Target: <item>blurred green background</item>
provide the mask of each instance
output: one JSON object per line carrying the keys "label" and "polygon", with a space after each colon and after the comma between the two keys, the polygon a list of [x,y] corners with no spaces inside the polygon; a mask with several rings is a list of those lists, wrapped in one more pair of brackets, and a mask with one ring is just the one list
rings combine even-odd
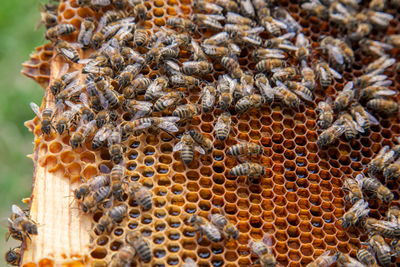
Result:
{"label": "blurred green background", "polygon": [[[40,17],[39,6],[39,0],[0,0],[0,86],[1,93],[0,102],[0,215],[3,222],[0,226],[0,251],[3,255],[13,242],[5,243],[4,236],[7,230],[6,218],[10,215],[10,208],[13,203],[21,204],[21,199],[30,196],[31,190],[33,163],[26,155],[32,153],[33,145],[32,146],[33,136],[23,125],[24,121],[32,119],[34,115],[29,106],[30,101],[40,103],[44,90],[32,80],[21,74],[21,63],[28,60],[31,52],[38,46],[45,42],[43,25],[37,32],[35,26]],[[0,266],[7,266],[1,257]]]}

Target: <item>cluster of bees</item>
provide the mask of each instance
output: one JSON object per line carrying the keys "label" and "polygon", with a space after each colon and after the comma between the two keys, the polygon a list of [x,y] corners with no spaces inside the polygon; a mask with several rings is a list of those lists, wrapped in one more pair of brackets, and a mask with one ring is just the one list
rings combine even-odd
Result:
{"label": "cluster of bees", "polygon": [[[317,142],[320,147],[330,145],[343,134],[350,140],[369,129],[371,124],[378,124],[377,119],[366,110],[392,115],[398,113],[399,105],[389,97],[398,93],[388,88],[391,84],[384,72],[397,62],[387,54],[393,47],[400,48],[400,35],[388,35],[382,43],[367,38],[372,30],[386,28],[393,16],[382,11],[387,4],[385,0],[371,1],[368,9],[362,9],[357,1],[313,1],[301,4],[302,8],[322,19],[329,19],[338,24],[345,38],[324,37],[316,49],[321,51],[320,60],[311,61],[311,42],[302,32],[302,28],[284,8],[277,7],[274,0],[194,0],[193,5],[195,11],[190,19],[181,17],[168,18],[165,27],[154,28],[152,34],[141,25],[148,17],[144,0],[77,0],[77,4],[104,13],[99,20],[89,17],[82,21],[76,43],[68,43],[62,39],[78,30],[73,24],[57,23],[57,8],[47,4],[42,13],[42,21],[47,29],[45,37],[54,43],[57,54],[66,60],[59,74],[49,86],[55,105],[42,110],[33,102],[31,107],[40,120],[42,134],[70,135],[70,146],[75,150],[90,142],[93,150],[107,146],[113,167],[100,166],[101,174],[83,183],[74,191],[74,195],[84,213],[103,212],[94,230],[97,234],[109,233],[128,216],[128,207],[124,201],[133,199],[145,212],[153,208],[151,190],[137,182],[131,182],[125,172],[124,141],[152,128],[180,138],[172,150],[180,152],[181,159],[186,165],[194,160],[197,152],[201,154],[212,153],[214,142],[189,124],[193,117],[219,109],[221,112],[214,126],[215,139],[223,142],[227,140],[232,129],[232,112],[240,114],[278,101],[290,108],[297,109],[312,102],[317,88],[327,89],[335,79],[343,80],[341,73],[355,62],[352,46],[360,46],[363,53],[377,58],[365,68],[365,74],[347,82],[334,100],[328,99],[318,103],[318,125],[322,130]],[[393,200],[393,194],[376,179],[358,176],[356,180],[347,178],[345,189],[349,191],[349,200],[354,205],[343,217],[341,226],[346,227],[361,224],[372,233],[367,246],[375,251],[379,262],[385,265],[391,252],[387,252],[383,237],[397,237],[398,216],[395,208],[389,209],[387,222],[364,217],[368,214],[368,204],[364,202],[361,189],[374,191],[379,199],[387,203]],[[263,154],[263,148],[256,143],[240,141],[228,148],[226,154],[239,157],[241,163],[230,169],[230,175],[257,178],[265,174],[265,167],[250,160]],[[223,214],[210,214],[209,220],[196,214],[189,218],[188,223],[213,242],[238,238],[239,232]],[[152,259],[151,245],[138,231],[130,231],[126,236],[125,243],[112,258],[109,266],[128,266],[136,256],[145,263]],[[336,261],[341,266],[370,266],[376,259],[367,249],[359,249],[358,254],[360,263],[346,254],[326,252],[308,266],[329,266]],[[399,151],[385,146],[369,167],[371,174],[382,172],[387,179],[397,179],[400,175],[400,161],[392,162]],[[10,236],[21,241],[37,233],[36,223],[17,207],[13,205],[9,228]],[[278,266],[272,251],[272,239],[268,234],[260,241],[249,240],[249,248],[259,259],[261,266]],[[238,59],[245,47],[249,51],[249,55],[256,63],[253,70],[243,70]],[[225,70],[214,83],[205,78],[220,66]],[[7,263],[19,264],[17,248],[7,253]],[[153,79],[144,75],[149,66],[156,68],[161,74]],[[200,40],[193,38],[195,31],[213,33],[210,37]],[[88,58],[80,58],[80,49],[94,50]],[[201,93],[197,102],[189,102],[189,96]],[[187,258],[183,266],[197,266],[191,258]],[[185,61],[180,60],[184,51],[191,56]],[[83,84],[77,77],[85,76]],[[181,135],[179,127],[186,127]]]}

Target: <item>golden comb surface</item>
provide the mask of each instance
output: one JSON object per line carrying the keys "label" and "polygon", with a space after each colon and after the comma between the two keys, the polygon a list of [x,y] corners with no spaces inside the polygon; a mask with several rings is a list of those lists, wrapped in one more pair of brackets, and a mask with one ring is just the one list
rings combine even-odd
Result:
{"label": "golden comb surface", "polygon": [[[261,240],[266,232],[272,235],[273,251],[278,262],[284,266],[305,266],[327,250],[338,251],[355,256],[355,252],[367,238],[365,232],[355,228],[343,229],[337,221],[346,211],[343,189],[343,177],[354,177],[361,172],[366,172],[365,167],[384,145],[395,145],[394,137],[400,134],[400,119],[398,115],[380,118],[380,125],[372,125],[368,133],[350,142],[342,138],[327,148],[321,150],[317,145],[316,103],[328,95],[335,96],[343,87],[345,82],[361,75],[364,67],[373,60],[356,49],[355,54],[356,62],[342,73],[344,79],[335,82],[325,91],[318,85],[313,103],[301,105],[298,112],[277,102],[240,114],[232,113],[233,129],[225,142],[215,139],[214,126],[222,111],[218,109],[194,117],[190,122],[180,127],[178,138],[189,126],[199,130],[215,143],[212,154],[201,155],[197,153],[195,159],[187,165],[181,161],[179,152],[172,152],[177,139],[164,132],[148,131],[123,142],[126,147],[124,158],[129,178],[150,188],[153,196],[153,209],[144,212],[134,201],[125,201],[129,205],[128,216],[109,234],[97,234],[92,230],[102,215],[101,211],[86,216],[73,198],[73,191],[80,183],[80,176],[85,182],[100,174],[99,165],[113,166],[107,148],[92,150],[90,141],[74,151],[70,146],[70,136],[57,134],[41,135],[40,124],[36,118],[30,125],[35,135],[34,178],[30,215],[39,225],[39,234],[26,244],[23,256],[23,266],[106,266],[123,244],[127,233],[132,230],[139,231],[150,242],[153,256],[149,266],[180,266],[187,257],[193,258],[199,266],[250,266],[258,259],[249,249],[248,240]],[[44,107],[55,106],[48,85],[58,76],[64,60],[54,54],[51,44],[36,49],[28,63],[24,63],[22,73],[46,87],[47,97],[44,101]],[[238,164],[235,158],[226,154],[226,150],[238,140],[255,142],[264,148],[265,153],[253,161],[265,165],[266,173],[258,183],[249,183],[246,177],[235,178],[229,175],[230,169]],[[205,238],[198,244],[198,235],[186,221],[193,213],[206,217],[211,213],[218,213],[221,208],[240,232],[240,239],[213,243]],[[150,19],[138,24],[151,32],[158,26],[165,26],[168,18],[176,16],[188,17],[194,12],[190,0],[152,0],[145,2]],[[323,21],[314,16],[307,18],[307,13],[299,7],[299,1],[278,1],[303,27],[303,33],[312,40],[311,47],[316,48],[321,35],[338,36],[337,25]],[[79,30],[82,19],[89,16],[99,19],[101,13],[88,8],[79,7],[74,0],[62,0],[59,7],[59,22],[71,23]],[[369,199],[371,211],[369,217],[384,218],[387,209],[375,199]],[[254,70],[255,62],[245,47],[238,60],[243,70]],[[395,16],[386,33],[397,33],[400,11],[390,7],[385,10]],[[205,76],[205,80],[212,82],[225,72],[220,63],[214,63],[214,72]],[[141,73],[153,78],[160,73],[156,65],[144,67]],[[386,74],[398,91],[399,75],[392,67]],[[395,201],[399,200],[399,187],[395,181],[388,181],[387,186],[395,194]],[[196,103],[199,97],[199,90],[190,90],[190,96],[184,102]],[[202,30],[192,35],[199,41],[212,35],[210,31]],[[182,49],[180,53],[180,61],[188,60],[190,52]],[[374,31],[371,38],[381,40],[385,32]],[[320,51],[312,50],[311,61],[319,56]],[[77,32],[64,39],[75,42]],[[70,64],[72,69],[81,70],[81,64]],[[131,266],[143,266],[136,257]],[[391,54],[399,60],[399,54],[396,48]],[[79,52],[86,57],[94,51]],[[129,116],[120,112],[120,119]]]}

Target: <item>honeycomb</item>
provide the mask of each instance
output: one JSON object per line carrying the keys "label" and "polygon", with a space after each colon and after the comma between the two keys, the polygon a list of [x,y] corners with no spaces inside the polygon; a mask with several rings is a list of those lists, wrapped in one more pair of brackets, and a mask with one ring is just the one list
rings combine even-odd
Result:
{"label": "honeycomb", "polygon": [[[344,179],[365,171],[365,167],[384,145],[395,145],[394,138],[400,134],[400,119],[398,115],[380,117],[379,125],[373,125],[369,131],[350,142],[343,137],[327,148],[320,149],[316,142],[318,138],[316,104],[328,95],[335,96],[343,87],[346,82],[362,75],[366,65],[372,61],[372,57],[365,56],[356,46],[354,64],[343,73],[343,79],[337,80],[325,91],[318,86],[314,93],[316,100],[295,110],[277,102],[240,114],[231,108],[233,127],[226,141],[215,139],[214,125],[222,111],[218,109],[199,115],[179,126],[179,132],[172,136],[162,131],[149,130],[124,142],[127,174],[131,181],[137,181],[151,189],[153,197],[153,209],[144,212],[135,201],[127,201],[129,216],[109,234],[96,234],[94,227],[103,214],[99,211],[85,216],[71,193],[80,183],[81,177],[85,182],[100,174],[100,165],[113,166],[107,149],[92,150],[91,141],[74,151],[70,146],[70,135],[60,136],[54,132],[47,136],[41,134],[40,123],[37,118],[27,124],[35,135],[35,163],[33,192],[31,199],[31,217],[40,225],[39,234],[24,246],[23,266],[78,266],[83,265],[106,266],[121,247],[129,230],[139,231],[150,242],[153,256],[150,266],[180,266],[188,256],[200,266],[250,266],[258,259],[249,249],[248,240],[261,240],[266,232],[273,238],[273,251],[278,262],[284,266],[305,266],[327,250],[338,251],[355,256],[356,251],[368,237],[361,228],[342,229],[338,221],[347,210],[342,189]],[[221,208],[240,232],[240,239],[213,243],[206,238],[198,242],[199,236],[186,221],[193,213],[206,217],[211,213],[219,213]],[[239,140],[250,141],[261,145],[266,152],[252,161],[265,166],[266,172],[258,182],[249,182],[246,177],[232,177],[228,171],[238,164],[236,158],[226,155],[226,150]],[[29,62],[24,64],[23,73],[45,87],[58,76],[64,61],[61,57],[53,55],[53,47],[49,44],[36,49]],[[335,23],[321,20],[300,8],[298,1],[278,1],[303,28],[303,33],[312,40],[311,47],[316,49],[321,36],[340,36],[340,30]],[[189,17],[194,11],[190,0],[154,0],[145,2],[149,18],[139,24],[149,31],[166,25],[166,20],[177,15]],[[185,165],[173,148],[184,131],[191,127],[197,129],[214,142],[213,153],[203,155],[198,154],[190,164]],[[62,0],[59,7],[59,21],[73,24],[78,30],[84,17],[101,17],[101,12],[78,6],[74,0]],[[386,33],[398,33],[399,10],[389,6],[385,11],[396,16],[386,31],[372,31],[371,39],[381,40]],[[255,63],[248,48],[243,48],[238,61],[243,70],[254,70]],[[374,199],[370,199],[370,216],[379,219],[384,218],[387,208]],[[224,71],[220,63],[214,63],[215,72],[204,77],[209,82],[216,81]],[[395,84],[390,88],[398,90],[399,74],[390,68],[385,73]],[[199,89],[191,89],[186,102],[196,103],[200,94]],[[141,72],[153,78],[160,73],[156,66],[149,66]],[[192,36],[199,42],[213,33],[201,29]],[[395,200],[399,199],[399,187],[395,181],[388,181],[387,186],[395,194]],[[42,106],[53,107],[55,102],[49,92]],[[191,54],[183,49],[180,55],[182,60],[187,60]],[[77,32],[63,39],[73,42],[77,39]],[[399,60],[398,48],[391,50],[391,56]],[[319,50],[313,50],[313,58],[321,57]],[[71,64],[72,69],[81,70],[81,64]],[[131,266],[142,266],[136,257]],[[80,54],[86,56],[93,52],[89,50]]]}

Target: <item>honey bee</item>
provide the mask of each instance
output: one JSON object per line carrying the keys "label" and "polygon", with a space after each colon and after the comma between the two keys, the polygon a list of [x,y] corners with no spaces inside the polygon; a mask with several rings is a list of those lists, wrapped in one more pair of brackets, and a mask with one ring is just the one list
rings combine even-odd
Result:
{"label": "honey bee", "polygon": [[387,28],[390,22],[394,18],[393,15],[383,12],[381,12],[373,10],[367,10],[366,13],[367,17],[368,15],[369,21],[370,23],[377,28]]}
{"label": "honey bee", "polygon": [[132,246],[125,244],[117,251],[117,253],[113,255],[110,264],[111,267],[118,267],[129,266],[133,259],[136,253],[136,251]]}
{"label": "honey bee", "polygon": [[128,47],[122,47],[121,51],[121,55],[124,57],[125,61],[129,64],[137,63],[141,64],[145,64],[146,61],[144,57],[139,53],[133,50],[132,48]]}
{"label": "honey bee", "polygon": [[253,46],[258,47],[262,45],[262,38],[257,35],[265,30],[264,29],[263,27],[255,27],[248,31],[240,31],[240,30],[233,33],[231,35],[235,42],[240,43],[244,45],[248,44]]}
{"label": "honey bee", "polygon": [[253,156],[257,156],[263,153],[263,148],[257,144],[253,143],[245,142],[241,142],[237,144],[230,147],[229,148],[226,153],[228,154],[226,155],[239,156],[249,156],[249,157]]}
{"label": "honey bee", "polygon": [[282,22],[274,18],[268,14],[262,14],[260,17],[260,24],[265,27],[266,30],[272,35],[276,37],[282,35],[282,29],[287,29],[286,25]]}
{"label": "honey bee", "polygon": [[174,152],[179,151],[181,151],[180,155],[183,162],[187,164],[188,164],[194,159],[195,151],[195,150],[199,152],[201,154],[205,154],[205,153],[204,149],[200,146],[197,145],[191,136],[188,132],[185,132],[182,137],[180,142],[179,142],[174,146],[173,150]]}
{"label": "honey bee", "polygon": [[276,84],[276,81],[281,81],[281,82],[294,79],[296,77],[297,73],[297,69],[293,67],[288,67],[284,68],[273,68],[272,71],[273,73],[272,78],[272,82],[273,80]]}
{"label": "honey bee", "polygon": [[203,61],[207,60],[205,53],[198,43],[193,39],[192,39],[190,44],[191,48],[189,49],[193,52],[192,57],[193,55],[193,60],[198,61]]}
{"label": "honey bee", "polygon": [[257,163],[242,163],[232,168],[230,172],[230,175],[235,176],[247,176],[251,179],[257,178],[265,174],[265,168],[261,165]]}
{"label": "honey bee", "polygon": [[391,179],[397,181],[398,178],[400,178],[400,159],[399,159],[395,162],[390,164],[386,167],[383,170],[383,174],[386,180]]}
{"label": "honey bee", "polygon": [[116,38],[112,38],[111,40],[101,46],[100,50],[102,54],[106,56],[111,64],[112,67],[119,71],[123,69],[125,65],[124,58],[120,53],[120,49],[119,42]]}
{"label": "honey bee", "polygon": [[338,253],[335,254],[330,256],[330,251],[326,251],[320,255],[316,260],[308,264],[306,267],[326,267],[330,266],[334,263],[335,263],[339,255]]}
{"label": "honey bee", "polygon": [[79,110],[81,116],[85,116],[88,121],[91,121],[95,119],[95,115],[91,108],[90,107],[88,98],[86,94],[85,93],[81,93],[79,97],[79,99],[82,104],[75,104],[68,100],[65,101],[65,104],[69,106],[71,109],[72,110]]}
{"label": "honey bee", "polygon": [[170,92],[159,98],[154,104],[153,111],[156,112],[160,112],[171,107],[171,106],[175,105],[182,100],[184,96],[182,92],[178,91],[172,91],[174,92]]}
{"label": "honey bee", "polygon": [[354,53],[352,49],[343,41],[339,39],[336,39],[332,37],[329,36],[324,38],[321,42],[321,46],[324,50],[328,51],[329,56],[334,59],[337,64],[338,67],[342,67],[344,63],[349,65],[353,63],[354,61]]}
{"label": "honey bee", "polygon": [[187,33],[183,33],[177,34],[173,33],[170,35],[166,36],[162,42],[163,44],[168,46],[169,45],[177,44],[180,47],[186,47],[190,45],[192,40],[191,36]]}
{"label": "honey bee", "polygon": [[43,134],[50,135],[52,127],[54,130],[54,126],[52,124],[53,114],[53,110],[49,108],[45,108],[41,113],[38,105],[32,102],[31,101],[30,106],[31,108],[41,121],[41,130]]}
{"label": "honey bee", "polygon": [[218,107],[222,109],[226,109],[229,108],[233,100],[233,94],[235,87],[235,82],[228,76],[230,75],[223,75],[219,77],[219,83],[217,87],[217,90],[219,93]]}
{"label": "honey bee", "polygon": [[269,72],[276,68],[284,68],[286,65],[285,61],[284,61],[280,59],[263,59],[256,64],[255,69],[258,72]]}
{"label": "honey bee", "polygon": [[389,266],[391,262],[391,257],[392,255],[390,246],[387,244],[382,236],[378,234],[377,234],[370,236],[370,237],[368,241],[369,246],[375,251],[378,262],[384,266]]}
{"label": "honey bee", "polygon": [[232,124],[231,114],[228,112],[223,112],[218,118],[217,122],[214,127],[215,133],[216,138],[222,141],[226,139],[227,139],[228,136],[231,129],[231,122]]}
{"label": "honey bee", "polygon": [[193,259],[189,257],[188,258],[187,257],[182,265],[182,267],[197,267],[197,265]]}
{"label": "honey bee", "polygon": [[190,135],[196,143],[202,147],[205,152],[210,153],[213,149],[213,142],[208,138],[204,137],[202,133],[195,129],[193,129],[189,131],[189,133]]}
{"label": "honey bee", "polygon": [[227,69],[233,78],[239,78],[241,77],[243,73],[237,60],[231,57],[226,56],[221,58],[221,65],[226,69]]}
{"label": "honey bee", "polygon": [[71,34],[76,31],[76,29],[74,25],[70,24],[58,24],[48,29],[45,34],[45,38],[52,41],[57,40],[59,36],[63,36]]}
{"label": "honey bee", "polygon": [[308,59],[310,52],[309,50],[310,44],[309,40],[301,33],[298,33],[297,36],[296,40],[296,44],[295,44],[298,49],[297,48],[296,55],[297,59],[301,62]]}
{"label": "honey bee", "polygon": [[227,12],[226,15],[226,21],[227,23],[236,24],[247,25],[251,26],[255,26],[255,22],[251,19],[247,17],[241,15],[233,12]]}
{"label": "honey bee", "polygon": [[74,190],[74,194],[76,198],[76,199],[80,200],[87,196],[91,191],[95,191],[101,188],[102,187],[107,186],[110,184],[110,180],[109,176],[104,175],[100,175],[91,179],[86,183],[82,180],[83,183],[77,188]]}
{"label": "honey bee", "polygon": [[288,33],[281,36],[272,38],[266,40],[264,44],[265,47],[268,48],[278,49],[286,51],[297,51],[298,49],[292,42],[287,39],[291,39],[292,38],[297,34],[293,33]]}
{"label": "honey bee", "polygon": [[182,29],[183,31],[187,31],[190,32],[195,30],[196,29],[196,25],[190,20],[182,18],[176,17],[172,18],[168,18],[167,21],[167,25],[171,26],[170,27]]}
{"label": "honey bee", "polygon": [[234,1],[230,0],[216,0],[212,2],[214,2],[218,5],[224,8],[224,10],[234,12],[239,12],[239,8],[238,4]]}
{"label": "honey bee", "polygon": [[111,87],[108,82],[102,79],[97,82],[96,83],[96,88],[102,95],[107,102],[107,105],[109,108],[114,110],[119,108],[121,104],[120,100],[122,97],[116,91],[111,89]]}
{"label": "honey bee", "polygon": [[101,7],[106,6],[111,4],[111,1],[109,0],[77,0],[78,5],[82,6],[97,7]]}
{"label": "honey bee", "polygon": [[170,83],[175,87],[186,87],[187,89],[192,88],[198,87],[200,83],[199,79],[195,78],[194,77],[182,74],[175,74],[170,77]]}
{"label": "honey bee", "polygon": [[67,73],[67,72],[69,68],[69,64],[65,63],[61,68],[59,77],[55,78],[51,85],[50,86],[50,90],[54,96],[56,96],[70,84],[76,81],[75,79],[79,71],[75,71],[70,73]]}
{"label": "honey bee", "polygon": [[216,96],[217,91],[216,90],[215,86],[211,85],[207,85],[203,87],[201,97],[202,102],[201,104],[203,111],[203,112],[207,112],[211,111],[214,107]]}
{"label": "honey bee", "polygon": [[368,101],[367,104],[367,108],[368,108],[376,112],[381,112],[387,114],[394,114],[398,112],[399,108],[399,104],[393,100],[389,99],[379,98],[375,99],[373,99]]}
{"label": "honey bee", "polygon": [[78,125],[78,127],[71,137],[70,142],[72,149],[76,149],[77,147],[81,147],[88,137],[94,133],[96,128],[95,129],[96,121],[94,120],[87,122],[86,118],[82,117]]}
{"label": "honey bee", "polygon": [[380,124],[379,123],[379,121],[372,115],[365,110],[360,104],[356,103],[352,105],[350,110],[352,115],[356,121],[356,123],[364,129],[364,131],[367,131],[370,127],[371,124],[376,125]]}
{"label": "honey bee", "polygon": [[75,63],[77,63],[80,59],[79,53],[74,46],[64,41],[59,40],[58,39],[57,44],[55,47],[58,55],[59,54],[62,55],[65,59]]}
{"label": "honey bee", "polygon": [[123,220],[127,214],[128,208],[126,204],[122,204],[117,206],[116,206],[108,210],[107,214],[102,216],[99,221],[96,227],[97,232],[101,234],[105,232],[109,233],[113,230],[114,225]]}
{"label": "honey bee", "polygon": [[309,67],[308,67],[306,62],[304,61],[302,61],[301,66],[301,76],[302,78],[301,83],[309,89],[312,90],[315,88],[315,78],[314,71]]}
{"label": "honey bee", "polygon": [[199,231],[201,235],[198,242],[201,242],[202,238],[203,234],[204,235],[212,242],[219,242],[221,239],[221,235],[217,227],[212,224],[204,218],[200,216],[193,214],[189,219],[189,224],[193,227],[194,227],[196,231]]}
{"label": "honey bee", "polygon": [[81,204],[82,210],[86,213],[94,211],[97,207],[97,206],[101,204],[109,197],[111,190],[110,186],[104,186],[94,191],[89,192],[89,193],[84,199]]}
{"label": "honey bee", "polygon": [[354,95],[353,82],[348,82],[344,87],[342,91],[340,92],[339,93],[334,101],[334,108],[339,111],[344,109],[347,108],[354,98]]}
{"label": "honey bee", "polygon": [[142,20],[144,20],[148,18],[147,9],[144,3],[146,2],[142,0],[128,0],[128,3],[134,8],[134,12],[133,13]]}
{"label": "honey bee", "polygon": [[360,174],[356,177],[361,181],[362,185],[362,190],[372,191],[374,195],[383,202],[386,203],[390,203],[394,198],[394,196],[392,192],[378,180],[374,178],[371,178],[365,177],[361,174]]}
{"label": "honey bee", "polygon": [[173,111],[172,116],[174,116],[178,117],[182,119],[190,119],[197,115],[199,111],[196,105],[194,104],[187,104],[183,105],[176,107],[177,108]]}
{"label": "honey bee", "polygon": [[78,42],[85,48],[89,47],[92,39],[93,33],[95,29],[95,26],[92,18],[86,18],[82,21],[80,31],[78,37]]}
{"label": "honey bee", "polygon": [[56,123],[55,127],[58,133],[61,135],[66,131],[67,131],[69,135],[69,128],[73,121],[75,116],[79,111],[80,110],[76,109],[67,110],[63,112],[64,108],[64,103],[60,102],[56,104],[57,112],[60,115]]}
{"label": "honey bee", "polygon": [[337,266],[340,267],[364,267],[366,266],[362,263],[353,258],[347,254],[346,254],[339,252],[338,251]]}
{"label": "honey bee", "polygon": [[140,72],[142,69],[144,65],[139,63],[134,63],[134,64],[126,66],[122,71],[117,78],[118,83],[120,87],[124,87],[130,83]]}
{"label": "honey bee", "polygon": [[326,62],[321,61],[316,64],[315,69],[317,73],[320,83],[323,88],[327,88],[331,85],[333,77],[334,78],[338,79],[342,79],[342,78],[341,74],[337,72],[337,71],[330,67],[329,66]]}
{"label": "honey bee", "polygon": [[119,20],[125,17],[125,15],[123,11],[108,10],[109,11],[104,12],[104,13],[100,19],[98,25],[98,29],[102,29],[105,26],[111,23]]}
{"label": "honey bee", "polygon": [[290,91],[284,84],[279,81],[276,81],[277,86],[273,88],[274,90],[274,95],[282,100],[284,104],[292,108],[298,108],[300,104],[300,100],[297,96],[297,95]]}
{"label": "honey bee", "polygon": [[198,28],[205,29],[209,29],[212,31],[219,31],[223,30],[223,26],[222,25],[219,21],[223,20],[226,18],[224,16],[215,14],[203,14],[197,13],[192,16],[192,20],[194,21]]}
{"label": "honey bee", "polygon": [[329,10],[326,6],[322,5],[319,1],[314,1],[310,2],[306,2],[302,4],[301,3],[301,8],[302,8],[307,11],[321,19],[326,20],[329,18]]}
{"label": "honey bee", "polygon": [[97,149],[103,146],[104,146],[105,142],[112,132],[114,128],[115,127],[111,124],[108,124],[106,125],[97,131],[93,138],[92,143],[92,149]]}
{"label": "honey bee", "polygon": [[357,136],[358,132],[363,133],[364,133],[364,129],[355,122],[350,114],[346,112],[345,112],[341,114],[338,120],[339,121],[341,121],[341,123],[345,128],[345,129],[344,133],[347,140],[352,140]]}
{"label": "honey bee", "polygon": [[138,77],[137,77],[131,82],[132,83],[123,89],[123,94],[126,99],[130,99],[134,98],[139,94],[144,93],[151,83],[152,81],[148,78],[142,76]]}
{"label": "honey bee", "polygon": [[169,81],[167,77],[163,76],[159,76],[161,77],[156,78],[148,87],[145,93],[145,100],[147,101],[151,101],[161,96],[162,95],[162,91],[165,89],[168,84]]}
{"label": "honey bee", "polygon": [[148,188],[137,182],[130,182],[128,191],[131,198],[132,196],[144,210],[149,210],[152,208],[153,204],[152,196],[151,192]]}
{"label": "honey bee", "polygon": [[398,34],[392,34],[390,35],[386,35],[384,38],[384,42],[397,48],[399,48],[400,46],[400,35]]}
{"label": "honey bee", "polygon": [[37,235],[38,233],[37,225],[21,208],[16,205],[12,205],[11,209],[12,213],[11,218],[8,218],[9,225],[8,230],[8,232],[6,236],[6,240],[8,240],[10,236],[15,239],[23,241],[27,236],[31,240],[30,235]]}
{"label": "honey bee", "polygon": [[379,69],[378,70],[365,74],[355,79],[354,80],[354,84],[356,87],[365,88],[372,85],[377,85],[386,86],[391,84],[386,81],[387,77],[386,75],[382,75],[378,74],[383,70]]}
{"label": "honey bee", "polygon": [[400,208],[397,206],[392,206],[388,208],[386,219],[389,221],[394,222],[400,224]]}
{"label": "honey bee", "polygon": [[143,238],[142,234],[138,231],[132,231],[127,234],[126,238],[126,242],[135,248],[136,252],[138,256],[141,261],[148,262],[151,260],[152,256],[151,248],[150,244],[147,240]]}
{"label": "honey bee", "polygon": [[179,117],[169,116],[171,117],[167,117],[157,118],[159,117],[142,118],[131,121],[122,126],[122,133],[123,137],[132,133],[135,131],[143,130],[150,127],[155,127],[159,128],[168,132],[178,132],[178,128],[175,123],[176,122],[180,120],[180,118]]}
{"label": "honey bee", "polygon": [[263,101],[266,103],[270,103],[273,101],[274,97],[274,91],[270,85],[268,79],[264,74],[260,73],[255,76],[255,84],[257,88],[258,88],[260,93],[263,98]]}
{"label": "honey bee", "polygon": [[383,97],[388,96],[395,95],[397,92],[393,90],[390,90],[388,87],[380,85],[372,85],[362,89],[360,93],[360,99],[365,100],[369,100],[375,98]]}
{"label": "honey bee", "polygon": [[134,43],[135,45],[140,47],[142,46],[146,46],[149,40],[149,36],[146,30],[142,29],[137,29],[134,34]]}
{"label": "honey bee", "polygon": [[319,147],[323,147],[331,144],[344,133],[345,129],[345,126],[341,124],[335,123],[333,125],[329,127],[320,134],[318,138],[317,143]]}
{"label": "honey bee", "polygon": [[318,118],[318,124],[322,129],[326,129],[327,128],[332,124],[333,120],[333,111],[331,105],[332,100],[328,96],[327,101],[322,101],[318,103],[317,112],[319,113]]}
{"label": "honey bee", "polygon": [[7,264],[14,266],[20,266],[22,257],[21,254],[21,249],[20,247],[17,247],[10,249],[6,252],[5,256],[5,260]]}
{"label": "honey bee", "polygon": [[202,44],[202,47],[205,54],[211,57],[214,57],[219,58],[225,56],[227,56],[231,54],[231,51],[227,47],[211,45]]}
{"label": "honey bee", "polygon": [[272,242],[273,242],[270,235],[266,234],[264,234],[263,240],[254,242],[251,238],[250,241],[249,239],[248,246],[253,253],[259,257],[259,260],[261,267],[274,267],[278,264],[273,254],[272,249]]}
{"label": "honey bee", "polygon": [[354,205],[338,220],[341,220],[341,225],[343,228],[347,228],[351,226],[356,226],[360,220],[364,217],[368,215],[370,209],[368,209],[368,202],[365,202],[362,198],[355,202]]}
{"label": "honey bee", "polygon": [[153,104],[145,101],[139,101],[132,99],[128,100],[124,100],[126,101],[123,103],[123,108],[126,112],[127,111],[133,115],[133,120],[151,115],[152,113],[152,108]]}
{"label": "honey bee", "polygon": [[361,248],[357,250],[356,254],[359,261],[367,266],[376,267],[378,266],[374,255],[372,254],[371,253],[368,249]]}
{"label": "honey bee", "polygon": [[254,18],[256,15],[254,7],[251,1],[249,0],[240,0],[239,3],[240,9],[242,14],[247,17],[252,18]]}
{"label": "honey bee", "polygon": [[269,59],[285,59],[286,57],[283,50],[277,49],[262,48],[258,48],[253,51],[252,55],[256,60]]}
{"label": "honey bee", "polygon": [[235,110],[239,113],[241,113],[245,112],[250,109],[255,108],[259,108],[264,103],[263,98],[261,95],[257,94],[251,94],[253,95],[245,96],[238,100],[235,106]]}
{"label": "honey bee", "polygon": [[207,61],[185,61],[187,62],[183,62],[182,65],[181,70],[183,74],[188,75],[195,75],[193,74],[203,75],[209,73],[213,71],[213,65]]}
{"label": "honey bee", "polygon": [[312,91],[302,84],[303,83],[292,81],[286,81],[285,83],[288,88],[293,91],[304,100],[308,101],[312,101],[313,99],[313,95]]}
{"label": "honey bee", "polygon": [[345,191],[349,192],[348,193],[345,199],[347,203],[348,200],[352,204],[356,203],[358,200],[363,199],[362,188],[362,180],[358,179],[361,177],[357,176],[356,179],[348,178],[350,177],[345,178],[344,184],[342,189]]}
{"label": "honey bee", "polygon": [[116,164],[119,164],[123,159],[123,148],[121,144],[121,134],[120,130],[115,129],[110,135],[108,138],[109,153],[112,161]]}
{"label": "honey bee", "polygon": [[235,226],[230,222],[226,216],[219,214],[209,214],[208,218],[218,229],[224,236],[227,241],[231,238],[237,240],[239,237],[239,232]]}
{"label": "honey bee", "polygon": [[375,71],[378,70],[382,70],[386,69],[391,66],[396,62],[396,59],[394,58],[389,58],[387,57],[389,56],[385,55],[378,58],[378,59],[367,65],[366,69],[365,70],[366,73],[370,73]]}
{"label": "honey bee", "polygon": [[202,0],[195,0],[194,3],[194,8],[201,12],[203,12],[213,14],[222,14],[223,8],[220,6],[211,2]]}
{"label": "honey bee", "polygon": [[384,42],[381,42],[365,38],[364,38],[359,41],[359,43],[360,47],[363,52],[370,55],[377,56],[385,56],[387,51],[393,49],[393,46]]}
{"label": "honey bee", "polygon": [[297,33],[301,31],[303,29],[302,28],[298,22],[292,17],[286,9],[282,8],[275,8],[273,14],[275,18],[286,25],[286,31],[289,33]]}
{"label": "honey bee", "polygon": [[369,173],[372,175],[378,174],[376,173],[381,172],[391,163],[395,154],[395,152],[393,151],[389,151],[389,146],[385,146],[383,147],[382,147],[378,154],[372,159],[368,165]]}
{"label": "honey bee", "polygon": [[366,218],[364,222],[364,227],[368,233],[371,232],[382,235],[383,236],[389,238],[396,238],[400,237],[400,225],[396,222],[380,220],[374,219],[376,218]]}
{"label": "honey bee", "polygon": [[46,29],[48,29],[57,25],[57,13],[58,7],[54,7],[54,6],[50,4],[46,4],[45,6],[40,5],[40,15],[41,17],[36,26],[36,30],[37,29],[43,24],[45,25]]}

